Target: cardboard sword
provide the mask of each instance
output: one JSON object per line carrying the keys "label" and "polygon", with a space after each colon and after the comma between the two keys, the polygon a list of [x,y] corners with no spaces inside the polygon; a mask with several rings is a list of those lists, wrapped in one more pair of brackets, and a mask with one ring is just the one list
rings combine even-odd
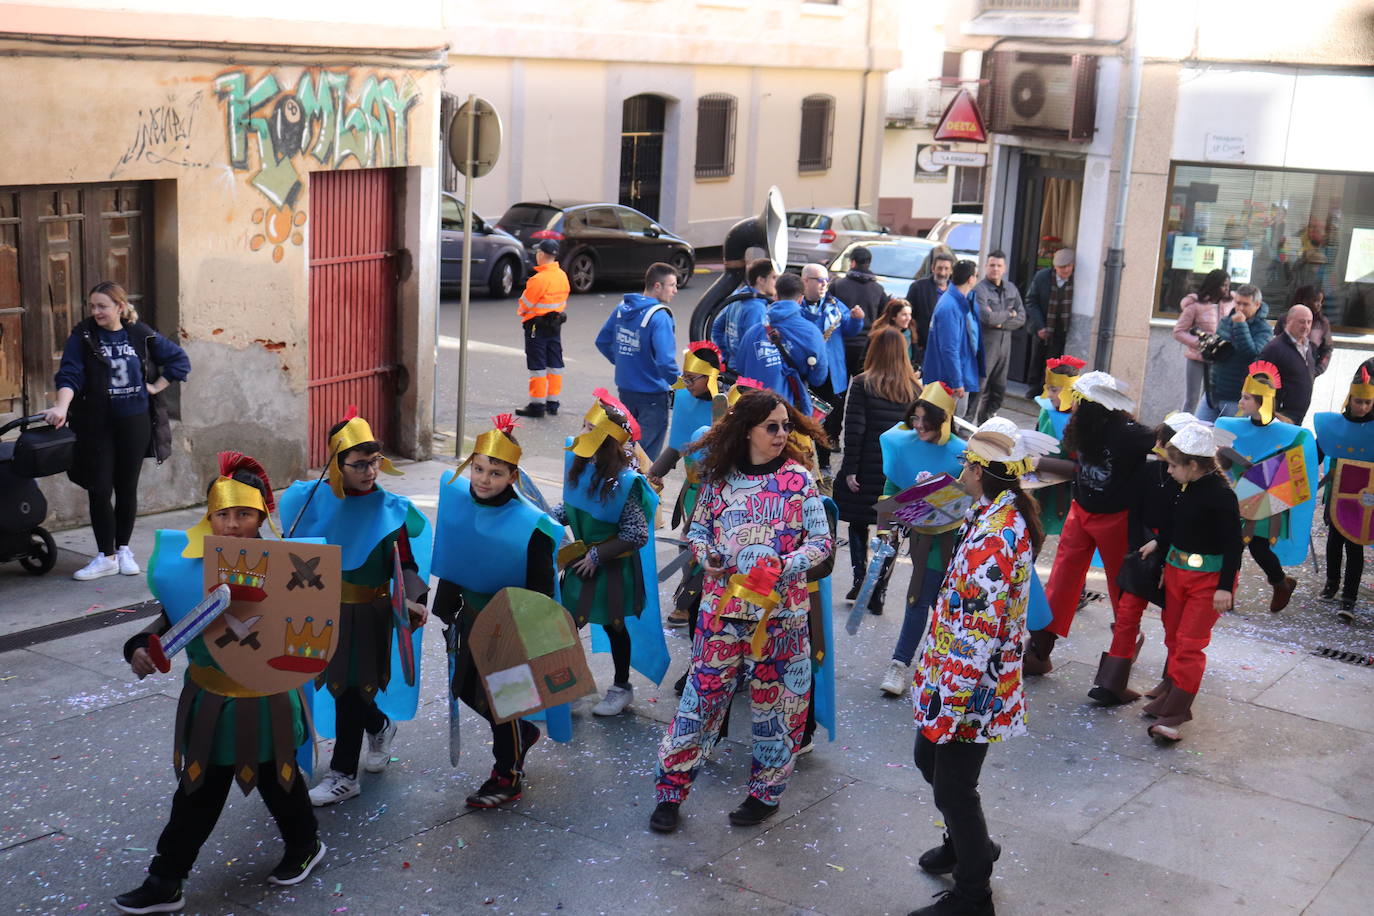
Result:
{"label": "cardboard sword", "polygon": [[228,608],[231,598],[228,586],[221,583],[164,634],[151,634],[146,648],[150,658],[159,671],[165,673],[170,670],[170,658],[186,647],[189,642],[203,631]]}

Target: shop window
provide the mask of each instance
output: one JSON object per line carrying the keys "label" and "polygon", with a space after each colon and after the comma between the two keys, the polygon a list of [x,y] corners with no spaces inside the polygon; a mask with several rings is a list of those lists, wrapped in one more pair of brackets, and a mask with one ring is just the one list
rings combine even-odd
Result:
{"label": "shop window", "polygon": [[957,166],[954,173],[952,204],[957,206],[980,205],[984,204],[984,167],[969,167]]}
{"label": "shop window", "polygon": [[699,178],[711,178],[728,177],[734,173],[734,158],[737,103],[735,97],[727,94],[708,94],[698,99],[695,176]]}
{"label": "shop window", "polygon": [[827,95],[813,95],[803,99],[798,168],[800,172],[827,171],[831,165],[832,141],[835,99]]}
{"label": "shop window", "polygon": [[1258,286],[1273,318],[1310,292],[1320,293],[1322,311],[1334,328],[1353,333],[1374,333],[1374,175],[1188,165],[1174,165],[1162,243],[1163,251],[1154,313],[1161,318],[1178,315],[1180,299],[1198,288],[1210,270],[1226,270],[1233,286],[1246,282]]}
{"label": "shop window", "polygon": [[0,188],[0,420],[47,406],[53,397],[52,381],[70,330],[85,314],[85,290],[101,280],[111,280],[123,286],[141,319],[154,323],[152,303],[145,297],[152,285],[150,241],[151,191],[147,183]]}

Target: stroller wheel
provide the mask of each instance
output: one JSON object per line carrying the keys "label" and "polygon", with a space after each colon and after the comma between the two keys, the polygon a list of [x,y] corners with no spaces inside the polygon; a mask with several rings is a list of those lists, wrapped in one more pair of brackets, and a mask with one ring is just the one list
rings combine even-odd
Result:
{"label": "stroller wheel", "polygon": [[54,567],[57,557],[57,548],[54,540],[49,532],[41,526],[33,529],[30,535],[31,539],[30,553],[19,560],[24,569],[34,575],[44,575]]}

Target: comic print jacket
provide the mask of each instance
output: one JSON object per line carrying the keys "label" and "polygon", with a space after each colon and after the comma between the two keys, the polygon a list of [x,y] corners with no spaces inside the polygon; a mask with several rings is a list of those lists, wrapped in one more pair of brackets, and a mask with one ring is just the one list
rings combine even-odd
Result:
{"label": "comic print jacket", "polygon": [[[756,562],[767,555],[780,559],[783,571],[776,588],[782,599],[771,616],[781,618],[807,616],[810,604],[806,573],[830,556],[833,546],[825,508],[809,470],[789,459],[772,472],[751,474],[734,469],[722,480],[704,484],[687,533],[696,562],[704,565],[710,551],[720,554],[729,573],[748,573]],[[736,596],[722,602],[728,580],[707,576],[703,585],[702,612],[737,619],[760,620],[761,608]]]}
{"label": "comic print jacket", "polygon": [[955,741],[986,743],[1025,733],[1022,681],[1022,653],[1032,566],[1032,545],[1025,521],[1016,508],[1012,491],[1005,491],[988,505],[974,506],[964,524],[960,540],[934,608],[932,622],[919,651],[913,687],[914,719],[926,738],[936,743]]}

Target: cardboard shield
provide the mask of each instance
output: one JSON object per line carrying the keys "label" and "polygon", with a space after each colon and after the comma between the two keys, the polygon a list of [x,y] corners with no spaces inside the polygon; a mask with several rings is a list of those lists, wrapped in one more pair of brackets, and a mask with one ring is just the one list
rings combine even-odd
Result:
{"label": "cardboard shield", "polygon": [[875,507],[879,525],[883,525],[889,519],[895,520],[921,534],[936,534],[951,530],[962,524],[966,512],[973,505],[973,499],[951,475],[942,473],[931,477],[877,503]]}
{"label": "cardboard shield", "polygon": [[1260,459],[1241,471],[1235,485],[1241,516],[1246,520],[1259,521],[1285,512],[1311,499],[1305,454],[1300,442]]}
{"label": "cardboard shield", "polygon": [[1332,471],[1331,490],[1331,515],[1334,526],[1347,539],[1362,546],[1374,545],[1374,463],[1344,459],[1338,459]]}
{"label": "cardboard shield", "polygon": [[473,660],[481,677],[495,723],[503,723],[554,706],[565,704],[596,690],[571,614],[553,599],[532,590],[511,587],[500,590],[479,613],[468,635]]}
{"label": "cardboard shield", "polygon": [[266,694],[290,691],[312,680],[324,670],[335,650],[341,586],[341,550],[334,545],[210,536],[205,538],[204,584],[207,591],[223,583],[230,588],[231,605],[201,634],[212,657],[228,676],[243,687]]}

